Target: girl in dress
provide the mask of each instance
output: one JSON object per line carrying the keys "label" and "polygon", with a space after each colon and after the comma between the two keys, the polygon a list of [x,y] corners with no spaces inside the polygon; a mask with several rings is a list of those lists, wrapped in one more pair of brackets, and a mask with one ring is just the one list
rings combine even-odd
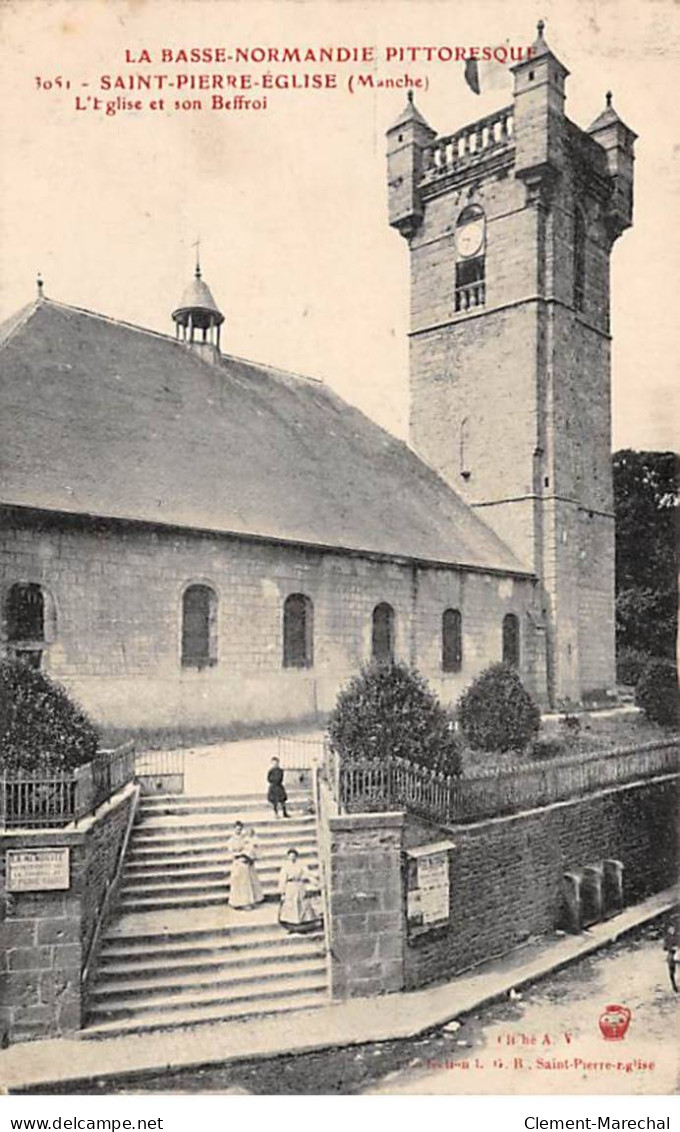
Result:
{"label": "girl in dress", "polygon": [[320,926],[321,921],[312,899],[311,890],[317,888],[317,884],[299,860],[299,855],[297,849],[291,848],[287,854],[287,859],[280,872],[278,890],[281,896],[281,903],[279,911],[279,921],[289,932],[304,932],[314,930]]}
{"label": "girl in dress", "polygon": [[255,849],[253,840],[244,831],[243,823],[239,821],[235,823],[234,833],[229,842],[229,850],[232,856],[232,865],[230,877],[230,890],[228,902],[229,906],[236,909],[251,909],[263,899],[260,883],[255,869],[254,860]]}

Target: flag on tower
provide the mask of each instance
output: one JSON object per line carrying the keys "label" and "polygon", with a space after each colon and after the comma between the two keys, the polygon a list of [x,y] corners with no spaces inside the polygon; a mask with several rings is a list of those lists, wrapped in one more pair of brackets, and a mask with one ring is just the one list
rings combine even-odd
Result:
{"label": "flag on tower", "polygon": [[495,59],[487,60],[480,60],[472,58],[466,58],[464,66],[464,78],[469,88],[477,95],[496,90],[504,90],[508,88],[510,79],[508,65]]}

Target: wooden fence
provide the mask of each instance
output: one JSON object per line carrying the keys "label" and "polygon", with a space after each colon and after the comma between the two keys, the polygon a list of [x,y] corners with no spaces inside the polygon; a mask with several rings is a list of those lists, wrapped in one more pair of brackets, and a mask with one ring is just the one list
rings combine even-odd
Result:
{"label": "wooden fence", "polygon": [[668,774],[677,774],[680,768],[680,741],[673,739],[609,752],[595,752],[483,772],[470,777],[450,777],[395,757],[380,761],[347,761],[329,750],[326,761],[326,776],[342,813],[352,813],[402,809],[444,825],[470,822],[519,812],[586,795],[597,790]]}

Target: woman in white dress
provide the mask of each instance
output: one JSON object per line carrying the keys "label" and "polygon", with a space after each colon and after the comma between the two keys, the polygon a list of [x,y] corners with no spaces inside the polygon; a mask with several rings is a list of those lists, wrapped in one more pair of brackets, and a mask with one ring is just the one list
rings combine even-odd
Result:
{"label": "woman in white dress", "polygon": [[242,822],[235,822],[234,833],[229,842],[229,851],[232,856],[232,864],[230,878],[229,906],[236,909],[251,909],[264,898],[254,864],[256,850],[253,839],[245,832]]}
{"label": "woman in white dress", "polygon": [[249,874],[253,895],[253,903],[258,904],[264,901],[264,895],[256,864],[258,857],[258,848],[256,840],[256,836],[254,828],[250,827],[247,832],[247,846],[245,853],[250,862],[249,867]]}
{"label": "woman in white dress", "polygon": [[314,905],[311,892],[319,887],[299,860],[299,855],[297,849],[291,848],[287,854],[287,859],[280,872],[278,889],[281,896],[281,903],[279,911],[279,921],[288,931],[295,932],[311,931],[320,926],[321,919]]}

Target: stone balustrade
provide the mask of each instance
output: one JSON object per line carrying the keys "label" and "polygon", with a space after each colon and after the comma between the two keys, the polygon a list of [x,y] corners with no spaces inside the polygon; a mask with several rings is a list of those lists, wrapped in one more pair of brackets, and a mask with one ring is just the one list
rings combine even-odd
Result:
{"label": "stone balustrade", "polygon": [[508,147],[513,141],[513,107],[509,106],[476,122],[466,126],[452,135],[437,138],[432,145],[424,150],[423,159],[423,182],[427,183],[452,172],[459,167],[486,155],[490,151]]}

